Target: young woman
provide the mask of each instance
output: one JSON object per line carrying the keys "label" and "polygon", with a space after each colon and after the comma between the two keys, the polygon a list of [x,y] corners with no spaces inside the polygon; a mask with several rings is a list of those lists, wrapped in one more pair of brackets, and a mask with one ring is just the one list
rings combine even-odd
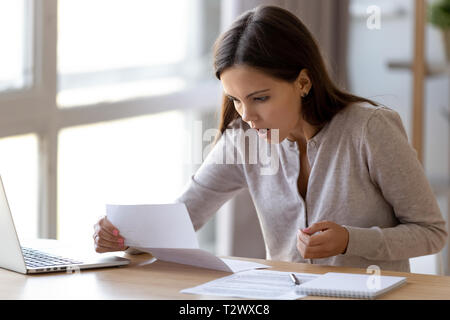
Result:
{"label": "young woman", "polygon": [[[261,174],[262,164],[243,161],[228,164],[223,161],[223,151],[229,152],[227,135],[221,136],[201,167],[191,178],[185,190],[176,201],[185,203],[197,231],[227,200],[245,187],[249,190],[257,210],[265,242],[268,259],[365,268],[374,264],[385,270],[409,271],[409,258],[439,252],[445,244],[447,237],[446,225],[423,169],[408,141],[401,119],[395,111],[339,89],[330,79],[318,47],[312,35],[298,18],[284,9],[268,6],[261,6],[242,14],[215,44],[215,74],[223,85],[224,97],[221,116],[220,131],[238,129],[242,132],[258,132],[260,143],[274,145],[278,160],[276,169],[270,174]],[[104,218],[96,224],[94,237],[97,252],[124,250],[123,241],[118,230]]]}

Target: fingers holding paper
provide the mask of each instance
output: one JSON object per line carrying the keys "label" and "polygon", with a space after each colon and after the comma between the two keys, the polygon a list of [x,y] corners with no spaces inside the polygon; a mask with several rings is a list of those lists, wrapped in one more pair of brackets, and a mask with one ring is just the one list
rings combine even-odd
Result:
{"label": "fingers holding paper", "polygon": [[301,255],[305,259],[317,259],[331,257],[336,255],[345,253],[347,248],[349,237],[347,229],[342,226],[330,221],[321,221],[314,224],[308,228],[304,229],[299,229],[297,235],[297,248]]}
{"label": "fingers holding paper", "polygon": [[120,234],[118,229],[108,221],[106,217],[102,217],[94,226],[94,232],[93,236],[95,249],[96,252],[100,253],[116,251],[122,251],[126,249],[124,245],[124,238]]}

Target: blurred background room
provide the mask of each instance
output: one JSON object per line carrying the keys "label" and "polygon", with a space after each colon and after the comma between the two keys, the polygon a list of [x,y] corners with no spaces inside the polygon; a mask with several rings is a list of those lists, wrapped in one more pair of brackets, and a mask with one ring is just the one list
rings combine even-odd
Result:
{"label": "blurred background room", "polygon": [[[170,203],[181,193],[185,184],[200,165],[214,137],[210,130],[218,127],[222,86],[214,76],[212,64],[212,47],[216,38],[239,14],[260,4],[273,4],[290,10],[302,19],[318,40],[332,76],[339,85],[354,93],[377,101],[399,112],[408,134],[434,190],[443,215],[448,221],[450,193],[449,103],[450,95],[450,0],[202,0],[0,0],[0,171],[20,239],[49,238],[92,244],[93,225],[105,212],[105,203],[137,204]],[[223,206],[219,211],[198,233],[201,247],[217,255],[265,258],[265,248],[252,200],[248,192],[242,192]],[[450,250],[448,244],[441,253],[411,259],[411,272],[450,275]],[[432,19],[431,6],[439,14],[437,19]],[[449,11],[445,22],[445,3]],[[442,2],[444,10],[435,5]]]}

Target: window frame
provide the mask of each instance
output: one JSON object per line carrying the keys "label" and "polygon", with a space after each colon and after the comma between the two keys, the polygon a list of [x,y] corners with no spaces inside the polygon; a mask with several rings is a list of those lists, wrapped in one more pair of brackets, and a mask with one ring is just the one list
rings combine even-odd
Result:
{"label": "window frame", "polygon": [[[79,106],[68,108],[60,108],[57,104],[58,85],[57,62],[57,0],[34,0],[32,7],[32,20],[31,51],[33,73],[31,86],[22,89],[0,93],[0,138],[33,133],[38,136],[38,204],[38,237],[56,239],[57,233],[57,173],[58,135],[60,130],[70,127],[122,119],[172,110],[195,110],[201,112],[207,112],[217,109],[220,102],[221,89],[218,81],[206,80],[180,91],[166,95],[143,97],[121,101]],[[195,0],[196,8],[200,10],[205,5],[204,0]]]}

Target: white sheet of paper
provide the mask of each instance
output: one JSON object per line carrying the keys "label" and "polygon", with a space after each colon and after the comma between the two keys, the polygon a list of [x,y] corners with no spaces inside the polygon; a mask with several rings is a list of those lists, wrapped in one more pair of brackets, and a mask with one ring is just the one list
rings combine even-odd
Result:
{"label": "white sheet of paper", "polygon": [[[251,270],[237,273],[208,282],[198,286],[181,290],[180,293],[207,295],[213,295],[229,297],[234,297],[256,299],[273,299],[292,300],[305,297],[305,295],[297,292],[296,286],[289,277],[290,272],[273,271],[265,270]],[[294,273],[301,283],[307,282],[316,278],[321,275],[302,273]]]}
{"label": "white sheet of paper", "polygon": [[160,260],[173,262],[211,269],[229,272],[236,272],[259,268],[268,268],[269,266],[262,264],[252,262],[230,259],[221,259],[210,253],[199,248],[195,232],[186,207],[183,203],[176,203],[172,204],[132,205],[107,205],[107,217],[110,222],[119,229],[121,235],[124,237],[126,246],[133,247],[145,252],[149,252],[155,257]]}
{"label": "white sheet of paper", "polygon": [[173,262],[211,269],[228,272],[237,272],[261,268],[269,268],[269,266],[263,264],[235,259],[231,259],[219,258],[212,254],[202,249],[183,249],[173,248],[175,249],[167,248],[136,248],[142,251],[151,253],[155,257],[160,260]]}
{"label": "white sheet of paper", "polygon": [[120,234],[125,238],[125,246],[149,248],[199,248],[195,232],[186,208],[183,203],[176,203],[174,204],[129,205],[107,205],[107,217],[110,222],[120,230]]}

